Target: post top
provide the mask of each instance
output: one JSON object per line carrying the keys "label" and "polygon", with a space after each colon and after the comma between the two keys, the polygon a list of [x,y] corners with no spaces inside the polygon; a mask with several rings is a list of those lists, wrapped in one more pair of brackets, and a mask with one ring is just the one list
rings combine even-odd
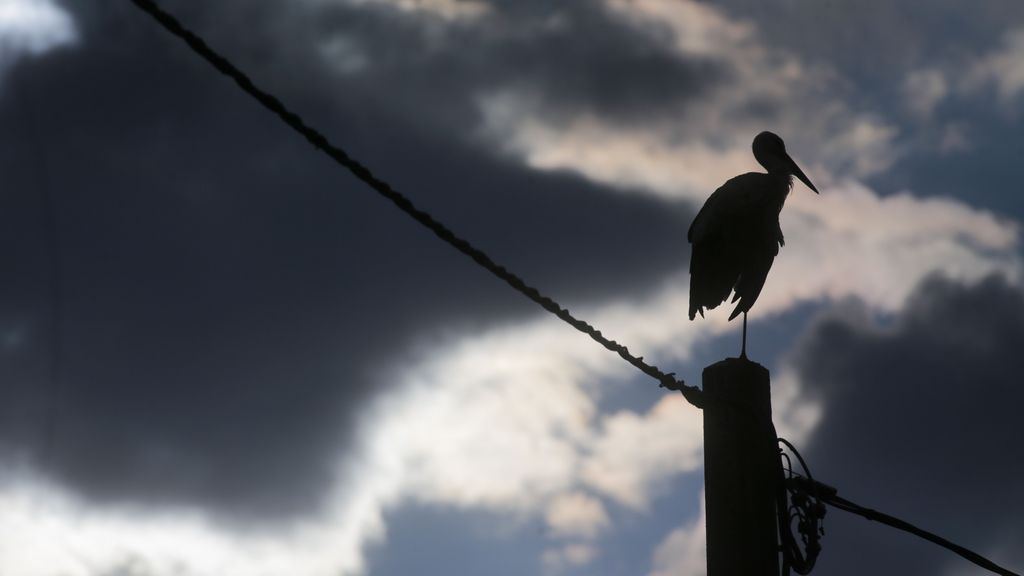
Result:
{"label": "post top", "polygon": [[755,371],[767,374],[769,373],[768,369],[758,363],[742,357],[730,357],[719,361],[706,367],[704,371],[712,370],[717,371],[721,370],[738,371]]}
{"label": "post top", "polygon": [[705,416],[709,407],[716,407],[716,402],[725,401],[726,405],[731,404],[743,406],[744,410],[752,412],[755,420],[771,420],[770,389],[770,374],[768,368],[744,358],[727,358],[705,368],[703,372],[703,391],[708,403],[705,407]]}

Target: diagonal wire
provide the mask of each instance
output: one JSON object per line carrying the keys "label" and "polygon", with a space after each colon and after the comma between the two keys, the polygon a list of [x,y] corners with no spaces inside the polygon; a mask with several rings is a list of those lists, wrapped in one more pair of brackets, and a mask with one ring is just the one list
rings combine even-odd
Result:
{"label": "diagonal wire", "polygon": [[696,407],[703,408],[703,395],[701,389],[686,384],[672,373],[666,373],[629,352],[626,346],[608,338],[590,324],[571,315],[569,311],[493,260],[484,252],[456,234],[428,213],[416,207],[409,198],[400,193],[343,150],[329,141],[323,134],[306,124],[300,116],[286,107],[278,98],[256,86],[250,78],[223,56],[210,47],[204,40],[151,0],[130,0],[133,4],[156,20],[164,29],[181,39],[197,54],[219,71],[230,78],[244,91],[277,116],[286,124],[304,137],[308,142],[345,168],[380,195],[389,200],[400,210],[427,228],[442,240],[467,256],[517,291],[619,356],[647,375],[659,381],[661,387],[680,391],[686,400]]}
{"label": "diagonal wire", "polygon": [[907,532],[953,552],[965,559],[985,569],[1002,576],[1022,576],[998,565],[994,562],[967,548],[891,515],[860,505],[838,495],[838,490],[831,486],[814,480],[808,477],[795,476],[787,480],[788,484],[805,493],[814,494],[827,504],[833,507],[862,517],[872,521],[876,521],[894,528]]}
{"label": "diagonal wire", "polygon": [[841,497],[836,494],[824,497],[824,501],[834,507],[863,517],[869,520],[876,521],[917,536],[955,553],[967,560],[994,573],[1004,576],[1020,576],[1020,575],[998,565],[992,561],[969,549],[893,516],[859,505]]}

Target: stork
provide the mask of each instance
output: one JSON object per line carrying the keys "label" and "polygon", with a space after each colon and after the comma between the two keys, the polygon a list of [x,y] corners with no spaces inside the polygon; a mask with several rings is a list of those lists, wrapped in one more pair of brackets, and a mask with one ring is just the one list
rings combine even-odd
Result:
{"label": "stork", "polygon": [[693,320],[698,312],[704,318],[704,308],[712,309],[725,302],[734,290],[733,303],[738,303],[729,317],[730,321],[743,313],[743,338],[740,358],[746,358],[747,313],[758,298],[774,260],[785,240],[779,222],[779,215],[792,186],[792,177],[795,176],[814,192],[819,192],[786,151],[784,141],[776,134],[766,131],[755,136],[752,146],[754,157],[767,173],[750,172],[730,179],[709,197],[689,228],[688,241],[692,244],[689,318]]}

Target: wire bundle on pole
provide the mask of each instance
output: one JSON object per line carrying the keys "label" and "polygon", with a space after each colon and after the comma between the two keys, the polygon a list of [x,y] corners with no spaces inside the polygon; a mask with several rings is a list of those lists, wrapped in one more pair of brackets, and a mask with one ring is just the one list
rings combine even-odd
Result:
{"label": "wire bundle on pole", "polygon": [[[824,533],[822,522],[825,515],[825,510],[818,484],[808,487],[794,484],[793,480],[799,478],[812,478],[807,464],[793,445],[783,438],[777,438],[778,443],[786,446],[799,462],[803,471],[803,476],[794,472],[792,460],[786,452],[780,449],[780,456],[778,482],[778,496],[776,508],[783,563],[782,576],[789,576],[790,569],[802,575],[807,575],[813,570],[817,557],[821,550],[820,540]],[[800,544],[793,532],[794,521],[800,538]]]}
{"label": "wire bundle on pole", "polygon": [[[898,518],[860,505],[838,495],[838,489],[813,479],[803,459],[792,444],[783,439],[779,438],[798,459],[804,471],[804,476],[791,471],[785,479],[784,490],[796,496],[798,500],[827,504],[835,508],[882,523],[922,538],[949,550],[977,565],[1001,576],[1020,576],[973,551]],[[811,545],[806,538],[804,542],[807,547],[807,557],[794,556],[798,562],[805,559],[811,560],[806,572],[799,571],[805,565],[794,565],[794,570],[801,574],[807,574],[813,566],[812,548],[815,557],[820,548],[811,536]],[[819,528],[812,521],[805,526],[809,529]],[[817,509],[817,515],[819,519],[824,516],[824,509]],[[783,454],[784,459],[788,461],[788,456]],[[784,547],[784,559],[787,552]]]}

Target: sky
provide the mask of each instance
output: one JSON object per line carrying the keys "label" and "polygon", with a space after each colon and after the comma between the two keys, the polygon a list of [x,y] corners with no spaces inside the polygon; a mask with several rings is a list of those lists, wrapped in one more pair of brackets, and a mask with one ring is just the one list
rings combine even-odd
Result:
{"label": "sky", "polygon": [[[34,576],[370,575],[431,574],[655,576],[705,574],[702,413],[504,285],[420,227],[301,139],[126,1],[0,0],[0,536],[0,574]],[[750,318],[749,355],[771,370],[774,424],[800,449],[815,475],[848,498],[932,530],[1019,572],[1024,568],[1024,465],[1020,342],[1024,341],[1023,165],[1016,139],[1024,126],[1024,6],[1013,0],[954,1],[688,0],[260,0],[205,2],[165,1],[168,9],[339,145],[444,223],[632,352],[696,385],[704,367],[739,352],[740,328],[724,306],[690,322],[687,228],[706,197],[731,176],[760,169],[749,150],[754,134],[777,132],[821,194],[796,183],[780,218],[786,241]],[[960,576],[984,572],[945,550],[878,524],[830,509],[816,574],[923,573]]]}

